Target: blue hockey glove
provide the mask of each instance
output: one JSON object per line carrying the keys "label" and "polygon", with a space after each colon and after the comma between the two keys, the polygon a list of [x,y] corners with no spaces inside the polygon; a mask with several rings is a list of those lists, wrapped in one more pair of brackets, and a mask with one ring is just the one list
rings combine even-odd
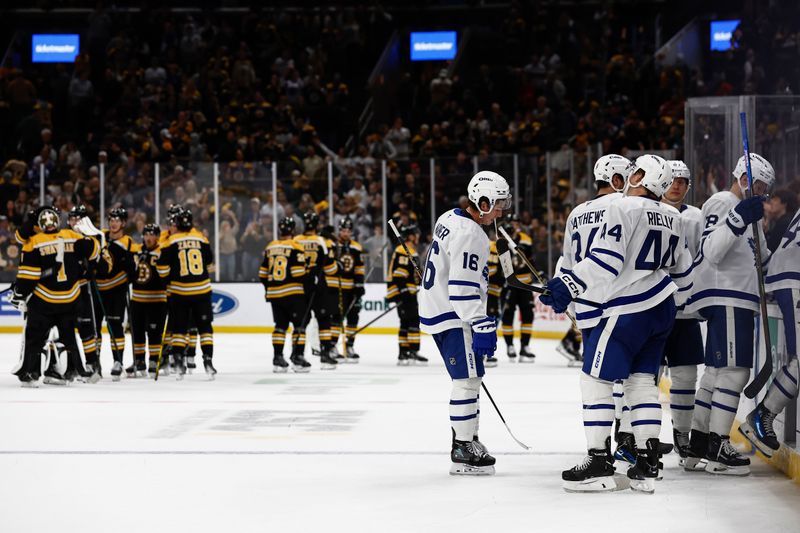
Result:
{"label": "blue hockey glove", "polygon": [[753,196],[753,197],[742,200],[734,208],[730,210],[726,221],[732,232],[737,236],[742,235],[747,227],[753,223],[764,217],[764,206],[765,196]]}
{"label": "blue hockey glove", "polygon": [[496,321],[495,317],[486,317],[488,318],[477,321],[472,324],[472,350],[476,357],[492,356],[496,349],[497,340],[496,327]]}
{"label": "blue hockey glove", "polygon": [[539,299],[544,304],[552,307],[555,312],[562,313],[567,309],[572,300],[583,292],[580,283],[567,273],[549,280],[546,286],[550,293],[549,295],[542,294]]}

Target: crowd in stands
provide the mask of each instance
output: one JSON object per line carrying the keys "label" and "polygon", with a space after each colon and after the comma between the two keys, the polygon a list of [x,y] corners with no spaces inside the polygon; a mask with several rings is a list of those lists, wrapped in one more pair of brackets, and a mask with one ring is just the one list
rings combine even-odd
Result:
{"label": "crowd in stands", "polygon": [[[391,216],[418,223],[427,237],[432,200],[438,212],[465,201],[460,187],[476,168],[497,170],[510,178],[518,171],[520,220],[534,239],[537,266],[559,255],[566,213],[587,196],[593,162],[600,154],[663,149],[682,156],[684,103],[691,96],[739,94],[790,94],[797,89],[798,69],[779,70],[779,64],[798,55],[797,25],[783,11],[764,11],[735,32],[736,49],[713,58],[708,71],[659,64],[652,47],[652,26],[641,24],[641,16],[602,6],[563,8],[544,2],[513,3],[501,23],[471,29],[472,38],[456,68],[430,61],[411,65],[400,75],[387,121],[374,123],[348,154],[345,147],[367,98],[365,82],[392,29],[387,18],[374,8],[263,11],[232,16],[188,15],[162,10],[137,14],[96,9],[87,19],[83,51],[73,65],[30,66],[22,58],[25,47],[14,49],[0,71],[0,117],[10,126],[0,133],[0,270],[12,274],[20,252],[12,231],[29,209],[39,202],[42,177],[45,200],[65,212],[80,202],[99,218],[101,198],[106,210],[119,205],[128,208],[131,234],[138,238],[144,225],[173,202],[191,207],[198,227],[219,240],[219,267],[223,280],[254,280],[264,245],[271,239],[276,219],[290,215],[302,229],[302,212],[319,210],[324,224],[336,226],[345,215],[355,219],[355,238],[366,245],[371,262],[381,261],[384,201]],[[706,191],[725,186],[729,176],[719,168],[703,168],[697,185]],[[218,162],[219,196],[215,204],[213,163]],[[779,33],[768,29],[775,17],[784,17]],[[766,122],[756,135],[769,135],[771,125]],[[278,167],[273,199],[272,162]],[[328,192],[328,165],[332,170],[332,197]],[[431,191],[431,158],[436,181]],[[386,188],[381,181],[386,160]]]}

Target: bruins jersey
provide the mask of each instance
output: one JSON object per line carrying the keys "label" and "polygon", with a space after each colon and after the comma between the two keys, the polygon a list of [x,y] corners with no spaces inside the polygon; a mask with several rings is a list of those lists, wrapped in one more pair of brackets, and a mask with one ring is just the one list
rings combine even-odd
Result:
{"label": "bruins jersey", "polygon": [[159,245],[163,245],[171,235],[169,231],[170,230],[161,230],[159,237],[158,243]]}
{"label": "bruins jersey", "polygon": [[337,279],[341,281],[341,286],[342,290],[352,290],[357,287],[363,287],[364,283],[365,269],[363,256],[364,250],[361,244],[354,240],[350,240],[346,242],[338,242],[334,243],[334,251],[336,259],[338,263],[339,274]]}
{"label": "bruins jersey", "polygon": [[505,284],[505,277],[499,262],[499,258],[496,246],[496,241],[491,241],[490,246],[488,264],[489,277],[488,292],[489,296],[499,297]]}
{"label": "bruins jersey", "polygon": [[262,263],[259,272],[259,278],[266,289],[265,298],[270,300],[293,296],[304,295],[303,281],[307,273],[306,259],[303,246],[295,240],[289,239],[270,241],[265,249]]}
{"label": "bruins jersey", "polygon": [[145,303],[160,302],[166,302],[166,281],[159,276],[157,269],[157,264],[161,254],[161,248],[157,245],[153,250],[149,250],[144,247],[141,250],[135,257],[135,268],[132,283],[132,293],[131,300],[137,302]]}
{"label": "bruins jersey", "polygon": [[333,243],[329,240],[317,235],[310,235],[302,234],[294,237],[294,241],[299,243],[303,248],[308,271],[316,275],[320,275],[324,276],[327,287],[338,287],[338,281],[337,276],[338,270],[334,255],[334,251],[332,247]]}
{"label": "bruins jersey", "polygon": [[185,296],[193,296],[211,293],[211,286],[209,271],[213,262],[213,255],[207,238],[194,228],[187,232],[177,232],[171,235],[161,247],[160,257],[156,260],[157,272],[161,278],[165,278],[168,282],[167,290],[170,295]]}
{"label": "bruins jersey", "polygon": [[[517,253],[512,253],[512,261],[515,273],[518,279],[525,284],[533,284],[533,275],[523,260],[521,259]],[[530,259],[532,255],[533,245],[531,237],[522,231],[513,236],[513,240],[517,245],[519,250],[526,258]]]}
{"label": "bruins jersey", "polygon": [[97,286],[100,291],[108,291],[118,287],[125,286],[129,281],[129,270],[132,274],[134,264],[133,259],[133,254],[140,252],[140,245],[134,242],[127,234],[117,239],[110,239],[108,230],[103,230],[107,244],[102,253],[102,258],[108,264],[107,269],[108,273],[102,277],[98,276],[96,280]]}
{"label": "bruins jersey", "polygon": [[81,281],[85,274],[85,261],[95,261],[101,252],[96,241],[69,229],[64,229],[54,233],[39,233],[27,238],[22,250],[22,254],[16,282],[16,290],[24,296],[32,295],[28,303],[29,308],[46,312],[54,306],[63,306],[75,302],[80,293]]}
{"label": "bruins jersey", "polygon": [[[389,278],[386,298],[390,301],[395,300],[400,294],[403,289],[407,289],[408,292],[413,295],[417,293],[417,286],[419,282],[412,262],[402,245],[398,245],[393,252],[389,267]],[[407,244],[408,248],[414,259],[418,263],[418,255],[414,245]]]}

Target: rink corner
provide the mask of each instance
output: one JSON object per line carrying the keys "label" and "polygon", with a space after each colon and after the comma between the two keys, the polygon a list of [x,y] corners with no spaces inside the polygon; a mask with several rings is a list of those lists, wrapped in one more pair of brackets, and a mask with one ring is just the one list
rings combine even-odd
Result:
{"label": "rink corner", "polygon": [[782,443],[781,448],[770,459],[757,451],[738,430],[740,421],[736,420],[731,432],[731,441],[738,445],[743,451],[750,455],[754,455],[778,470],[782,472],[796,483],[800,485],[800,452],[791,446]]}

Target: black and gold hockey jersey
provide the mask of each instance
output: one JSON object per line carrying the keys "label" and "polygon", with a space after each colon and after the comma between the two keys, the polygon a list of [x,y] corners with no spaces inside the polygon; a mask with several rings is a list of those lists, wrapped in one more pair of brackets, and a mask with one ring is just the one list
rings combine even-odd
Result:
{"label": "black and gold hockey jersey", "polygon": [[98,258],[100,251],[96,241],[69,229],[64,229],[54,233],[38,233],[29,237],[24,244],[16,282],[16,291],[25,296],[33,293],[28,303],[29,308],[45,312],[56,309],[52,306],[63,306],[75,302],[80,293],[81,280],[85,277],[85,264]]}
{"label": "black and gold hockey jersey", "polygon": [[298,241],[291,239],[279,239],[270,242],[265,249],[262,263],[259,272],[259,278],[266,289],[265,298],[271,300],[304,294],[304,281],[308,271],[303,245]]}
{"label": "black and gold hockey jersey", "polygon": [[129,282],[129,273],[132,273],[135,264],[132,256],[140,251],[140,245],[134,241],[127,234],[117,239],[110,239],[108,230],[103,230],[106,240],[106,247],[102,252],[102,258],[108,265],[107,270],[109,274],[97,277],[96,282],[97,286],[100,291],[106,291],[123,286]]}
{"label": "black and gold hockey jersey", "polygon": [[499,297],[505,284],[505,277],[499,262],[499,256],[497,252],[496,241],[491,241],[490,246],[490,251],[488,261],[489,280],[488,287],[488,293],[490,296]]}
{"label": "black and gold hockey jersey", "polygon": [[161,247],[157,245],[154,249],[150,250],[143,246],[141,250],[135,257],[135,269],[132,284],[132,293],[131,300],[137,302],[145,303],[160,302],[166,302],[167,282],[158,273],[158,260],[161,255]]}
{"label": "black and gold hockey jersey", "polygon": [[[414,266],[409,256],[405,251],[402,245],[398,245],[394,251],[389,264],[389,278],[386,299],[390,301],[394,301],[404,289],[410,294],[416,295],[419,281],[415,271]],[[413,244],[406,244],[415,261],[419,261],[416,249]]]}
{"label": "black and gold hockey jersey", "polygon": [[345,242],[338,241],[333,243],[334,249],[334,254],[337,261],[339,270],[337,279],[341,281],[341,286],[342,290],[352,290],[357,287],[363,287],[364,283],[365,269],[363,256],[364,250],[361,244],[354,240],[350,240]]}
{"label": "black and gold hockey jersey", "polygon": [[331,241],[318,235],[310,235],[302,234],[294,237],[294,241],[299,243],[303,248],[307,263],[308,272],[313,275],[323,277],[328,287],[338,287],[338,281],[337,276],[338,270]]}
{"label": "black and gold hockey jersey", "polygon": [[194,228],[187,232],[177,232],[171,235],[161,247],[161,253],[156,263],[159,276],[166,279],[168,283],[167,291],[170,295],[183,296],[193,296],[211,293],[211,286],[209,271],[213,263],[213,254],[207,238]]}
{"label": "black and gold hockey jersey", "polygon": [[[512,253],[512,261],[515,273],[518,279],[525,284],[533,284],[533,275],[523,260],[519,257],[517,253]],[[530,236],[523,232],[520,232],[512,236],[513,240],[517,245],[519,250],[524,256],[530,260],[533,250],[533,244]]]}

